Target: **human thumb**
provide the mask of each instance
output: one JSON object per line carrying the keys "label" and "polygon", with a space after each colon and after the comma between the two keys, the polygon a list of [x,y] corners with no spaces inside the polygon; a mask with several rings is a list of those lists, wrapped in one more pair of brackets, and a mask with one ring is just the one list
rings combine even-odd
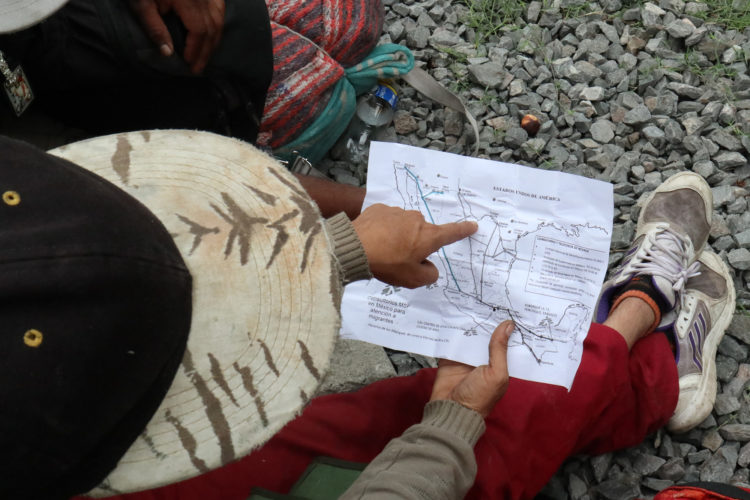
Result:
{"label": "human thumb", "polygon": [[502,376],[507,376],[507,358],[508,340],[515,327],[514,322],[510,320],[506,320],[497,326],[491,337],[489,345],[489,365],[495,375]]}

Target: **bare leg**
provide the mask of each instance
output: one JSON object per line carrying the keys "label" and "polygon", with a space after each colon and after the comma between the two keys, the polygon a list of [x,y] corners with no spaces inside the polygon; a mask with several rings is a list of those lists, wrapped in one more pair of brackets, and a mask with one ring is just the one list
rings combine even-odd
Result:
{"label": "bare leg", "polygon": [[648,304],[639,298],[631,297],[622,301],[609,315],[603,324],[615,330],[621,334],[625,340],[630,350],[636,341],[648,333],[650,333],[649,329],[655,320],[654,312]]}
{"label": "bare leg", "polygon": [[365,196],[366,189],[362,188],[338,183],[310,176],[295,174],[295,175],[309,195],[318,206],[324,218],[329,217],[344,211],[351,220],[355,219],[360,213]]}

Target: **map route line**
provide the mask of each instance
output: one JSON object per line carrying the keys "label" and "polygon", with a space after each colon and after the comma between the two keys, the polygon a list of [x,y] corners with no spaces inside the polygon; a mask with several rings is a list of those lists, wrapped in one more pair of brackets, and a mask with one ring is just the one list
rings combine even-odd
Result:
{"label": "map route line", "polygon": [[[432,224],[436,224],[426,200],[426,198],[422,191],[419,181],[419,179],[414,173],[410,171],[408,167],[404,166],[405,171],[413,178],[419,191],[420,198],[421,198],[424,204]],[[458,283],[452,268],[449,260],[445,252],[444,248],[440,248],[450,273],[459,292],[461,292],[461,289]],[[429,194],[433,194],[434,192]]]}

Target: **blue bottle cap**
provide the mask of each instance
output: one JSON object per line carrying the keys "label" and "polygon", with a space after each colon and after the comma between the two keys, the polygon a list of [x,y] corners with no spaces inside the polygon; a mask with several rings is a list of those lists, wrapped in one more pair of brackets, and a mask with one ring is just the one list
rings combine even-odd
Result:
{"label": "blue bottle cap", "polygon": [[398,96],[396,90],[391,86],[383,82],[379,82],[376,90],[374,95],[384,100],[389,104],[391,108],[395,109],[398,101]]}

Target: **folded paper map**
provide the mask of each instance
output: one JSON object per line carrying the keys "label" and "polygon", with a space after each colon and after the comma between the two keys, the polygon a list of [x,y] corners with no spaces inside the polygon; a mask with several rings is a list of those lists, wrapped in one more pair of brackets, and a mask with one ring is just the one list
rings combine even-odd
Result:
{"label": "folded paper map", "polygon": [[582,356],[582,347],[593,313],[593,309],[607,269],[613,217],[613,185],[575,175],[462,156],[396,144],[376,142],[371,145],[365,206],[378,203],[420,211],[428,222],[438,224],[466,220],[478,222],[478,232],[464,240],[445,247],[430,257],[441,273],[435,284],[413,290],[390,286],[375,279],[346,286],[342,308],[342,336],[367,341],[395,349],[477,365],[488,363],[488,341],[497,324],[511,318],[517,326],[509,342],[508,361],[511,376],[570,388]]}

